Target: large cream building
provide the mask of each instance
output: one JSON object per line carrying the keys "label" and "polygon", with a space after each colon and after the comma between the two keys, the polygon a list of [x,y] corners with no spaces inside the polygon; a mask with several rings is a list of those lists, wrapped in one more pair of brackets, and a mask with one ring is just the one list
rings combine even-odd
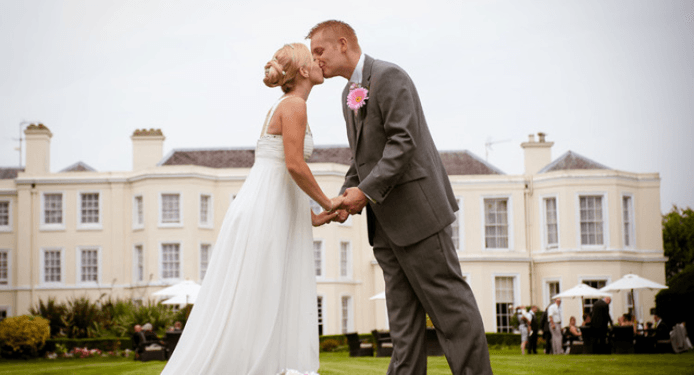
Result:
{"label": "large cream building", "polygon": [[[0,168],[0,315],[5,316],[24,314],[41,299],[87,296],[96,301],[102,294],[145,302],[153,292],[185,279],[201,282],[224,214],[254,163],[254,149],[183,149],[163,155],[164,136],[160,130],[138,130],[132,135],[133,169],[126,172],[97,172],[81,161],[56,173],[50,173],[50,130],[41,124],[26,129],[26,169]],[[665,280],[661,227],[659,177],[657,173],[640,174],[614,170],[569,151],[552,162],[551,143],[541,133],[521,145],[525,154],[525,174],[507,175],[467,151],[440,152],[460,205],[454,235],[463,273],[474,292],[488,332],[511,332],[510,319],[513,306],[535,304],[543,310],[554,294],[583,282],[599,288],[631,272],[663,284]],[[387,327],[384,299],[371,299],[384,290],[383,276],[367,241],[365,215],[356,215],[343,224],[335,223],[314,229],[314,248],[301,250],[314,252],[321,334],[337,334],[348,331],[366,332]],[[321,187],[330,195],[339,192],[350,156],[347,147],[317,147],[309,163]],[[615,293],[611,309],[614,318],[634,307],[639,318],[649,320],[655,292],[636,292],[635,306],[624,293]],[[593,300],[565,300],[562,320],[568,324],[569,316],[580,318],[583,303],[588,310]]]}

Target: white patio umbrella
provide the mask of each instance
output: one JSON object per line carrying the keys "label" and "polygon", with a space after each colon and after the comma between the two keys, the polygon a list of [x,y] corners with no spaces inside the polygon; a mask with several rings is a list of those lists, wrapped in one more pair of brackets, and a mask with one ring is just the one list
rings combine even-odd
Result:
{"label": "white patio umbrella", "polygon": [[611,294],[602,291],[592,287],[586,284],[580,283],[574,287],[556,295],[552,298],[594,298],[611,297]]}
{"label": "white patio umbrella", "polygon": [[197,296],[201,286],[195,282],[190,280],[186,280],[153,293],[152,294],[153,296],[164,297],[173,297],[181,295],[186,296],[186,295],[190,296],[193,295]]}
{"label": "white patio umbrella", "polygon": [[581,298],[581,311],[584,311],[584,307],[585,302],[584,298],[596,298],[611,297],[611,294],[601,291],[586,284],[580,283],[574,287],[556,295],[551,298]]}
{"label": "white patio umbrella", "polygon": [[370,300],[385,299],[385,291],[382,292],[377,294],[371,297],[370,296]]}
{"label": "white patio umbrella", "polygon": [[[631,299],[635,306],[634,294],[634,290],[643,290],[641,289],[654,290],[667,289],[668,287],[650,280],[646,279],[634,274],[627,274],[618,280],[600,289],[602,292],[613,291],[617,292],[622,291],[629,291],[631,295]],[[636,309],[634,305],[634,313]]]}
{"label": "white patio umbrella", "polygon": [[182,307],[184,307],[189,304],[194,304],[196,300],[198,293],[188,295],[180,294],[166,300],[162,302],[162,304],[173,305],[178,305]]}

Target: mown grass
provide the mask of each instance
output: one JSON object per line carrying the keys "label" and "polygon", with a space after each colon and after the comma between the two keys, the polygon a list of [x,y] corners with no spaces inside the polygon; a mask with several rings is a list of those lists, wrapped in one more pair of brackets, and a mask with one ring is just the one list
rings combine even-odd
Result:
{"label": "mown grass", "polygon": [[[542,354],[531,356],[522,356],[514,348],[490,351],[493,371],[496,375],[510,374],[527,375],[588,374],[592,375],[611,374],[646,374],[651,375],[694,374],[694,352],[682,354],[624,355],[570,355],[550,356]],[[25,361],[19,360],[0,360],[0,374],[24,375],[29,374],[100,374],[151,375],[160,373],[166,363],[155,361],[144,363],[123,358],[90,358],[86,359],[60,359],[54,360],[38,359]],[[319,371],[321,375],[356,375],[385,374],[390,358],[376,358],[372,357],[350,358],[346,352],[321,353],[321,367]],[[428,357],[428,374],[433,375],[451,374],[444,357]]]}

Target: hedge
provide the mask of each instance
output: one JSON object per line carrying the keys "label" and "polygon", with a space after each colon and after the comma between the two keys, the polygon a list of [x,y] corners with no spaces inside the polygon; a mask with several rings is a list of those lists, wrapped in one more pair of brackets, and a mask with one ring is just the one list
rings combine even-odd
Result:
{"label": "hedge", "polygon": [[[489,346],[520,346],[521,342],[521,338],[520,334],[506,333],[486,333],[487,341]],[[341,345],[347,345],[346,335],[325,335],[320,337],[320,344],[325,340],[330,339],[337,341]],[[360,339],[367,339],[373,343],[374,343],[373,336],[371,333],[359,335]]]}

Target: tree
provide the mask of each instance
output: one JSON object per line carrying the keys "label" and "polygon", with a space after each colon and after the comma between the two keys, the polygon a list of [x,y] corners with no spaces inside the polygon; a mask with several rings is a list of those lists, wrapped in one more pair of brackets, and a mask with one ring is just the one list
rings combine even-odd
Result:
{"label": "tree", "polygon": [[661,290],[656,296],[656,314],[661,317],[666,324],[671,327],[678,323],[685,322],[689,337],[694,337],[694,263],[690,265],[673,277],[668,283],[669,288]]}
{"label": "tree", "polygon": [[664,216],[662,221],[663,231],[663,235],[664,255],[669,258],[666,264],[666,278],[668,285],[671,279],[689,265],[694,264],[694,212],[691,208],[681,209],[674,205],[672,210]]}

